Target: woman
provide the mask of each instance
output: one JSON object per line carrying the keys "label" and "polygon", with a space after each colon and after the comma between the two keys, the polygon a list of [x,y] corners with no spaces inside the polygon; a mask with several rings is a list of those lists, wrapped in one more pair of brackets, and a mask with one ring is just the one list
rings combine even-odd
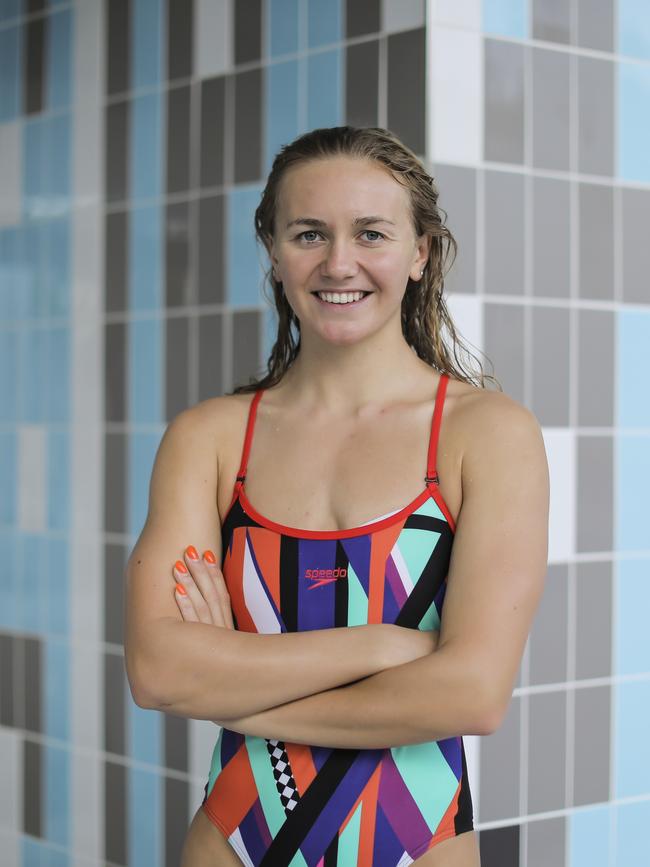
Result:
{"label": "woman", "polygon": [[[183,867],[236,864],[401,867],[476,867],[480,862],[462,734],[491,734],[503,721],[542,588],[547,564],[548,470],[541,431],[534,414],[499,390],[488,390],[455,364],[457,338],[442,297],[444,265],[454,239],[441,220],[436,187],[414,154],[385,129],[341,127],[311,131],[283,149],[277,156],[256,214],[256,231],[270,258],[279,329],[264,379],[192,407],[174,418],[161,441],[152,476],[148,519],[128,562],[126,662],[132,693],[138,705],[216,722],[220,729],[202,804],[193,819],[183,852]],[[453,359],[443,340],[443,326],[453,338]]]}

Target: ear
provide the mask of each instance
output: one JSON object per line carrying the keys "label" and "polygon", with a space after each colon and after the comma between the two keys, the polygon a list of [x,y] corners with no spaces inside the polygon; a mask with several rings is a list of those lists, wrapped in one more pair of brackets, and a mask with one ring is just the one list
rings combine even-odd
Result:
{"label": "ear", "polygon": [[426,233],[416,237],[416,251],[414,260],[409,275],[414,282],[419,282],[422,278],[421,272],[425,267],[429,258],[431,242],[431,236]]}

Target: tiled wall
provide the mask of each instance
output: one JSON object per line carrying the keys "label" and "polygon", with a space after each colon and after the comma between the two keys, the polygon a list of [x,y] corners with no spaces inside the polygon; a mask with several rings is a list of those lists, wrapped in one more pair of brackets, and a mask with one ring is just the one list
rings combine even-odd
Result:
{"label": "tiled wall", "polygon": [[490,357],[505,390],[536,413],[543,428],[552,477],[548,580],[506,720],[495,735],[466,741],[483,867],[635,867],[650,863],[650,651],[646,623],[650,605],[650,552],[646,503],[650,480],[650,8],[642,0],[449,0],[280,0],[0,0],[0,804],[2,865],[176,865],[185,830],[202,797],[216,727],[140,709],[131,701],[122,664],[123,569],[145,515],[151,462],[165,425],[182,408],[244,381],[267,357],[274,326],[260,291],[263,260],[253,241],[252,216],[275,151],[307,128],[345,123],[388,126],[431,165],[460,250],[446,287],[460,332]]}

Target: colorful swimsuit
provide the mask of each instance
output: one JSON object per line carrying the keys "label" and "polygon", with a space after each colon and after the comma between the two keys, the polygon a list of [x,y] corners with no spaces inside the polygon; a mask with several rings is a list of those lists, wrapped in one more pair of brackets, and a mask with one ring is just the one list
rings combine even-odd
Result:
{"label": "colorful swimsuit", "polygon": [[[380,749],[327,748],[249,736],[222,727],[216,743],[202,807],[245,865],[276,867],[406,867],[441,840],[473,829],[473,811],[462,736]],[[291,632],[385,622],[420,630],[439,629],[455,525],[437,485],[436,449],[448,377],[442,374],[437,391],[430,435],[425,489],[406,506],[354,528],[331,531],[302,530],[275,523],[254,510],[243,488],[257,408],[263,389],[256,392],[250,406],[241,464],[230,506],[222,526],[223,568],[237,630],[261,633]]]}

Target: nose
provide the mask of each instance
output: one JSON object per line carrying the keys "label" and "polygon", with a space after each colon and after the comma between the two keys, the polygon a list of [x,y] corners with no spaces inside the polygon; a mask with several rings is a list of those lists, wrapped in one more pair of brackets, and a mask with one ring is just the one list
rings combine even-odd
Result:
{"label": "nose", "polygon": [[321,272],[324,277],[329,277],[334,280],[339,280],[356,275],[358,268],[354,248],[354,242],[349,242],[345,239],[340,239],[331,241],[324,259],[321,266]]}

